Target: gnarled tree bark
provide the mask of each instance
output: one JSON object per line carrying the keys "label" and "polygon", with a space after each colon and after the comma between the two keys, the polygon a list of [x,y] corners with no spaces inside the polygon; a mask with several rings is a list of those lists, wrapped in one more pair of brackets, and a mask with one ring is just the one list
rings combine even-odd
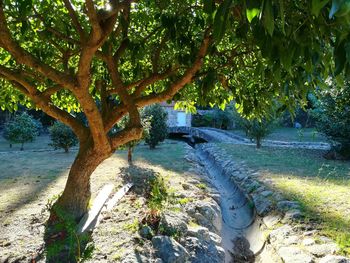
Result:
{"label": "gnarled tree bark", "polygon": [[87,143],[80,146],[79,151],[71,167],[67,181],[64,190],[62,194],[57,201],[55,205],[57,206],[72,217],[78,220],[87,212],[89,204],[91,197],[90,178],[92,174],[98,166],[100,164],[111,155],[111,152],[101,152],[95,149],[88,143]]}

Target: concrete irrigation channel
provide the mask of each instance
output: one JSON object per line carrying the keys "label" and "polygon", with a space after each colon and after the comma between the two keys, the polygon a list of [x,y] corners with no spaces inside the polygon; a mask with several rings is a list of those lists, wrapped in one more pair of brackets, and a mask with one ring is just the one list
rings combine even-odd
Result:
{"label": "concrete irrigation channel", "polygon": [[256,214],[254,206],[251,200],[243,193],[239,187],[223,175],[221,167],[217,165],[209,156],[199,149],[195,151],[198,159],[205,169],[208,176],[208,180],[213,187],[217,189],[218,193],[220,194],[219,203],[222,215],[222,230],[221,228],[222,245],[225,250],[225,262],[244,262],[236,259],[233,251],[235,240],[244,240],[243,244],[245,244],[243,248],[239,248],[240,252],[247,255],[240,255],[246,258],[247,262],[258,262],[258,255],[263,251],[265,239],[259,228],[260,221]]}

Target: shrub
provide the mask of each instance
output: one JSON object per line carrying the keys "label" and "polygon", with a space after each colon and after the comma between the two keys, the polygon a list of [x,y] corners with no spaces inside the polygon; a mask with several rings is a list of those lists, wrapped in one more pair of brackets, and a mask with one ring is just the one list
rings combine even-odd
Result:
{"label": "shrub", "polygon": [[49,144],[49,145],[55,148],[53,149],[63,149],[67,153],[71,147],[76,146],[78,142],[77,138],[73,131],[72,132],[71,128],[59,122],[55,122],[49,129],[50,137],[53,143]]}
{"label": "shrub", "polygon": [[331,158],[350,159],[350,108],[349,104],[350,98],[350,88],[348,83],[345,87],[334,87],[322,93],[316,109],[314,112],[317,121],[316,126],[317,130],[324,134],[330,141],[332,145],[331,151],[326,157]]}
{"label": "shrub", "polygon": [[271,121],[267,119],[258,120],[256,119],[252,119],[254,120],[249,120],[249,125],[248,123],[246,133],[250,139],[254,139],[256,144],[256,147],[259,148],[261,147],[261,143],[262,139],[266,137],[267,135],[271,133],[272,129],[272,121]]}
{"label": "shrub", "polygon": [[149,145],[151,149],[154,149],[158,143],[164,141],[167,135],[167,113],[163,107],[158,104],[155,104],[145,108],[143,112],[143,118],[145,118],[149,119],[149,132],[145,137],[145,142]]}
{"label": "shrub", "polygon": [[33,118],[29,115],[27,113],[23,113],[15,116],[14,119],[9,121],[5,123],[3,136],[6,140],[10,142],[10,147],[12,143],[13,144],[20,143],[21,145],[21,150],[23,150],[23,146],[25,142],[33,142],[38,135],[38,128],[37,124]]}
{"label": "shrub", "polygon": [[212,109],[207,111],[203,114],[197,114],[193,115],[192,120],[192,126],[195,127],[212,127],[220,129],[231,129],[234,125],[233,111],[232,106],[230,106],[230,105],[226,107],[224,111],[217,108]]}

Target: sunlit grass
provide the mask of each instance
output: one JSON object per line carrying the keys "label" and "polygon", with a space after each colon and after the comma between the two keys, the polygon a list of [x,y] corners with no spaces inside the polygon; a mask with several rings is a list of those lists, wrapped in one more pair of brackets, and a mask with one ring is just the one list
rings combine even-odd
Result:
{"label": "sunlit grass", "polygon": [[328,236],[337,241],[341,248],[344,254],[350,254],[350,193],[349,189],[350,183],[350,162],[326,160],[322,157],[322,152],[314,150],[290,149],[286,149],[265,147],[258,150],[252,146],[230,145],[221,145],[223,149],[237,161],[245,161],[248,167],[258,170],[264,178],[272,179],[275,189],[281,192],[288,198],[292,200],[297,200],[301,205],[306,216],[305,220],[310,222],[320,229],[321,233]]}
{"label": "sunlit grass", "polygon": [[[300,129],[292,128],[276,128],[265,138],[271,140],[285,141],[290,142],[288,141],[313,142],[326,142],[326,138],[314,128],[304,128]],[[238,130],[233,130],[230,132],[243,136],[245,136],[245,132],[242,130],[236,129]]]}

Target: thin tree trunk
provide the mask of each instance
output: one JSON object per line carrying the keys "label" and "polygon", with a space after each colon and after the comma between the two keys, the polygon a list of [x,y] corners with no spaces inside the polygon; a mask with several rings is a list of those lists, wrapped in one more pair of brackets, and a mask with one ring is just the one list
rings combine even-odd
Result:
{"label": "thin tree trunk", "polygon": [[262,138],[258,137],[256,139],[256,146],[258,149],[261,148],[261,139]]}
{"label": "thin tree trunk", "polygon": [[128,163],[129,165],[133,165],[132,157],[133,147],[128,147]]}
{"label": "thin tree trunk", "polygon": [[73,218],[77,221],[88,211],[88,207],[91,196],[90,181],[91,175],[101,162],[111,155],[100,153],[95,151],[91,148],[82,146],[80,147],[79,152],[71,167],[64,191],[57,201],[55,205],[57,207]]}

